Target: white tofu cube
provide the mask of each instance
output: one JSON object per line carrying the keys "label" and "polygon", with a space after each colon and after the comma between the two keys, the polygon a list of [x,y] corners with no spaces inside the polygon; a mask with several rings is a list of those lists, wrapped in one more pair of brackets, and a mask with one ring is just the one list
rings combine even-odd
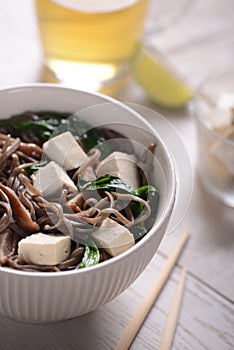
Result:
{"label": "white tofu cube", "polygon": [[221,109],[226,109],[231,110],[229,109],[234,109],[234,93],[225,93],[227,94],[223,94],[220,98],[217,103],[218,107],[223,108]]}
{"label": "white tofu cube", "polygon": [[78,190],[74,183],[61,166],[57,164],[53,161],[51,161],[45,166],[41,168],[34,174],[33,178],[33,182],[34,186],[38,189],[43,197],[48,198],[56,198],[60,197],[62,193],[64,188],[67,188],[69,191],[74,192]]}
{"label": "white tofu cube", "polygon": [[229,109],[223,109],[219,107],[216,107],[210,111],[205,117],[206,122],[208,126],[212,129],[217,130],[217,132],[220,128],[221,130],[228,127],[232,124],[233,120],[233,118],[232,111]]}
{"label": "white tofu cube", "polygon": [[221,134],[225,133],[227,128],[231,126],[234,122],[234,94],[223,94],[218,100],[216,106],[212,109],[205,115],[205,119],[209,127],[214,130]]}
{"label": "white tofu cube", "polygon": [[30,264],[41,265],[56,265],[65,260],[70,256],[71,250],[71,241],[70,237],[66,236],[59,236],[49,235],[41,233],[37,233],[27,237],[21,240],[18,245],[18,252],[20,257],[25,261]]}
{"label": "white tofu cube", "polygon": [[106,174],[111,174],[116,176],[124,180],[131,186],[136,190],[139,186],[139,179],[137,167],[137,160],[135,155],[121,152],[113,152],[107,157],[99,163],[96,170],[97,178]]}
{"label": "white tofu cube", "polygon": [[87,158],[87,156],[83,149],[80,147],[71,132],[68,131],[52,138],[43,144],[43,150],[46,155],[52,160],[53,160],[67,170],[78,168]]}
{"label": "white tofu cube", "polygon": [[131,247],[135,244],[134,238],[131,232],[125,227],[108,218],[103,221],[103,222],[99,229],[92,234],[94,240],[99,248],[103,248],[107,253],[113,257],[118,255]]}
{"label": "white tofu cube", "polygon": [[[233,176],[234,176],[234,147],[225,143],[220,141],[216,141],[213,145],[211,149],[211,151],[212,155],[224,165],[227,169],[229,174]],[[234,144],[234,126],[230,126],[227,130],[225,135],[224,136],[227,140],[232,141]]]}

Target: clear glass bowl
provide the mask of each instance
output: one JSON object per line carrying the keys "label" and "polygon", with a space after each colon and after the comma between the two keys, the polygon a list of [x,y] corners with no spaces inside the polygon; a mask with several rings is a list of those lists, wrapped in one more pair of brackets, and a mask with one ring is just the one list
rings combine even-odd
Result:
{"label": "clear glass bowl", "polygon": [[232,71],[224,71],[214,72],[208,76],[200,86],[197,91],[195,102],[195,110],[197,130],[198,153],[197,164],[197,168],[200,180],[206,189],[228,206],[234,207],[234,70]]}

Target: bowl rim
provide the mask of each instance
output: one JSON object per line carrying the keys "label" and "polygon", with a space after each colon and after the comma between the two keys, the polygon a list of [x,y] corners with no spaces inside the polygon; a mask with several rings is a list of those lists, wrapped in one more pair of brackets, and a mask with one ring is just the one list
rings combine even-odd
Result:
{"label": "bowl rim", "polygon": [[157,134],[153,126],[139,113],[124,103],[116,99],[97,92],[95,93],[77,89],[60,84],[61,85],[50,83],[33,83],[31,84],[21,84],[0,89],[0,94],[5,93],[10,93],[25,89],[35,89],[39,88],[46,89],[44,88],[64,90],[98,97],[106,102],[110,102],[115,104],[126,110],[142,122],[148,129],[161,145],[168,162],[169,168],[171,192],[168,191],[168,194],[166,200],[167,206],[160,217],[155,221],[152,227],[137,244],[131,247],[124,252],[101,263],[93,266],[80,269],[75,269],[68,271],[51,272],[31,271],[23,271],[7,267],[0,266],[0,273],[8,274],[18,276],[42,278],[46,277],[52,279],[50,278],[68,277],[72,275],[80,275],[97,272],[101,269],[104,270],[117,263],[124,260],[134,254],[150,241],[152,236],[157,234],[161,227],[165,224],[173,209],[175,203],[177,186],[176,173],[172,157],[167,147]]}

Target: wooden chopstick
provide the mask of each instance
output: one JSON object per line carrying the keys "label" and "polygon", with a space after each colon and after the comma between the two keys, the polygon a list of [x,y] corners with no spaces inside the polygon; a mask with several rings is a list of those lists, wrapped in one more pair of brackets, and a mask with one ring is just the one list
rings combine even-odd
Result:
{"label": "wooden chopstick", "polygon": [[170,350],[172,345],[175,332],[178,319],[181,305],[185,282],[187,269],[184,267],[181,272],[180,278],[177,287],[173,301],[171,305],[166,323],[163,336],[161,342],[159,350]]}
{"label": "wooden chopstick", "polygon": [[135,313],[130,321],[121,338],[115,349],[116,350],[127,350],[131,344],[140,328],[158,296],[161,290],[168,279],[172,270],[178,259],[187,241],[190,236],[190,233],[186,233],[182,235],[182,236],[178,244],[175,249],[168,258],[164,266],[160,271],[156,279],[152,283],[152,285],[150,289],[143,299]]}

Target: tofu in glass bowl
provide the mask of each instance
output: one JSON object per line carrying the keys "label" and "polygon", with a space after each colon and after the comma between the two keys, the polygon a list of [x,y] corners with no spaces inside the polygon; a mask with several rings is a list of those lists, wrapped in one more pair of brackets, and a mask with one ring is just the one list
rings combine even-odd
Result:
{"label": "tofu in glass bowl", "polygon": [[196,121],[197,129],[198,151],[197,167],[200,179],[205,188],[225,204],[234,208],[234,71],[231,72],[223,71],[213,73],[202,83],[197,92],[196,103]]}

